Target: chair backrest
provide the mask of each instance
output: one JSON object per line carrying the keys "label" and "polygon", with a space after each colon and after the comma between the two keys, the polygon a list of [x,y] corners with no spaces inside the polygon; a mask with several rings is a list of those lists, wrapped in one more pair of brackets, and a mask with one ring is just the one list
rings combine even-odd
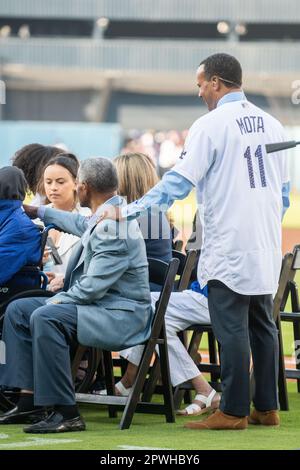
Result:
{"label": "chair backrest", "polygon": [[176,291],[182,291],[188,288],[189,284],[191,280],[192,273],[197,263],[198,257],[198,250],[189,250],[186,255],[180,252],[173,250],[172,253],[173,258],[179,259],[178,273],[180,277],[177,287]]}
{"label": "chair backrest", "polygon": [[198,209],[195,213],[193,221],[192,232],[189,239],[188,240],[185,247],[186,251],[190,250],[191,249],[195,249],[198,251],[200,251],[202,247],[202,235],[203,229],[200,218],[199,210]]}
{"label": "chair backrest", "polygon": [[46,247],[47,241],[49,235],[49,231],[52,229],[57,228],[52,224],[47,226],[42,229],[41,244],[41,258],[39,262],[39,265],[42,269],[42,261],[44,253]]}
{"label": "chair backrest", "polygon": [[[300,313],[300,303],[297,284],[294,280],[289,282],[290,291],[291,295],[291,301],[292,311],[296,313],[296,312]],[[294,249],[294,256],[292,268],[294,271],[300,270],[300,245],[296,245]]]}
{"label": "chair backrest", "polygon": [[181,252],[181,251],[183,247],[183,240],[177,240],[173,242],[172,243],[172,248],[177,251]]}
{"label": "chair backrest", "polygon": [[179,260],[179,264],[177,274],[181,276],[186,262],[186,255],[180,251],[175,249],[173,249],[172,252],[172,257],[177,259]]}
{"label": "chair backrest", "polygon": [[288,253],[284,256],[279,280],[278,289],[276,295],[274,299],[274,304],[273,315],[275,320],[277,320],[280,312],[284,310],[291,289],[291,285],[293,282],[295,277],[296,271],[300,269],[300,245],[296,245],[294,248],[293,253]]}
{"label": "chair backrest", "polygon": [[293,262],[292,269],[296,271],[296,270],[300,270],[300,244],[299,244],[295,246],[293,252]]}
{"label": "chair backrest", "polygon": [[158,259],[154,258],[148,258],[148,260],[149,282],[152,283],[159,284],[157,285],[163,286],[167,269],[169,265],[168,263]]}

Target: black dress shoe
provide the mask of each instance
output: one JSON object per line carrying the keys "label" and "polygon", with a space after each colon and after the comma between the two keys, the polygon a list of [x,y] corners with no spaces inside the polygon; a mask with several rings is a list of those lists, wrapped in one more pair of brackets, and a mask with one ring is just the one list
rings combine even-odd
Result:
{"label": "black dress shoe", "polygon": [[28,411],[20,411],[17,405],[15,407],[1,415],[0,418],[0,424],[25,424],[36,423],[46,418],[49,415],[45,409],[36,409]]}
{"label": "black dress shoe", "polygon": [[24,428],[24,432],[29,433],[54,433],[69,432],[84,431],[86,428],[85,424],[80,415],[72,419],[66,420],[64,418],[58,411],[53,411],[45,420],[40,422]]}

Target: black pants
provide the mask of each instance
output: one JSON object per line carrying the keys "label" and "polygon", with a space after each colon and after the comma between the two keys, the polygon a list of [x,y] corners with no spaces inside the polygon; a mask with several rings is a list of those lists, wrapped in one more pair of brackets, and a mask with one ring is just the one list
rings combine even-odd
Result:
{"label": "black pants", "polygon": [[273,300],[271,295],[258,295],[252,296],[237,294],[218,280],[210,280],[208,284],[208,303],[211,320],[214,333],[221,347],[221,378],[223,391],[220,408],[225,413],[238,416],[248,416],[250,409],[250,346],[252,354],[255,383],[255,391],[253,399],[255,408],[260,411],[274,410],[278,408],[277,386],[278,382],[278,333],[273,317]]}

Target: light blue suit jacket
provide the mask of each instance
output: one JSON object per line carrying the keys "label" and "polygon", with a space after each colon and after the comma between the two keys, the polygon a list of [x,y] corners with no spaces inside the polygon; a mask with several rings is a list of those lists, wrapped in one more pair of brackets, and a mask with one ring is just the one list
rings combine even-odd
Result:
{"label": "light blue suit jacket", "polygon": [[[98,347],[109,350],[121,350],[144,342],[150,336],[152,313],[148,274],[148,266],[144,241],[136,221],[126,221],[118,222],[110,220],[103,221],[97,225],[91,223],[83,216],[49,208],[45,208],[44,221],[46,225],[53,224],[65,231],[81,237],[81,242],[83,246],[82,252],[77,251],[77,257],[70,259],[68,267],[69,286],[67,292],[61,292],[49,299],[47,303],[54,302],[76,304],[78,315],[78,326],[77,333],[79,342],[84,345]],[[121,205],[123,201],[118,195],[106,202],[110,204]]]}

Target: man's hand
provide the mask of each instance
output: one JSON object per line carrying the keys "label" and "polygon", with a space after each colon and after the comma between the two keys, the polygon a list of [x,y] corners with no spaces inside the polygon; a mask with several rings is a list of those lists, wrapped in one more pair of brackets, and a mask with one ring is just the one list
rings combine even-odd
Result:
{"label": "man's hand", "polygon": [[37,213],[38,211],[38,207],[29,205],[23,204],[23,207],[26,214],[32,219],[34,219],[38,217]]}
{"label": "man's hand", "polygon": [[119,207],[111,205],[105,205],[105,206],[102,213],[99,217],[97,221],[97,223],[99,223],[104,220],[107,219],[109,219],[119,221],[124,219],[124,217],[122,217],[121,210]]}
{"label": "man's hand", "polygon": [[45,273],[48,279],[48,281],[49,283],[53,281],[55,279],[56,275],[54,272],[52,272],[46,271]]}
{"label": "man's hand", "polygon": [[52,292],[56,292],[62,289],[63,289],[64,283],[64,275],[62,274],[55,276],[48,285],[47,290],[51,291]]}

